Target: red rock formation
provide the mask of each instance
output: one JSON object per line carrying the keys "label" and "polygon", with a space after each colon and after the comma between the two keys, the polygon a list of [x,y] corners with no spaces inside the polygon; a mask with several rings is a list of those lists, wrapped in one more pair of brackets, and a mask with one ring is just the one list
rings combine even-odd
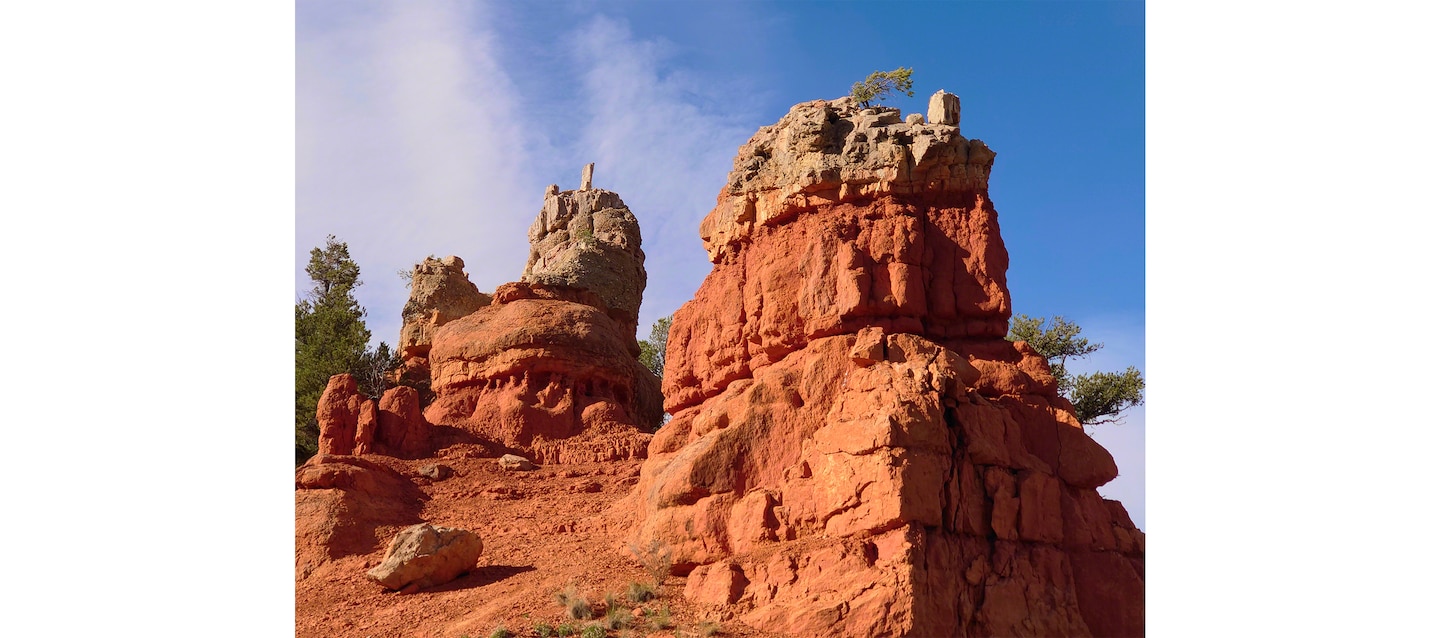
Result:
{"label": "red rock formation", "polygon": [[491,305],[439,329],[431,353],[432,387],[437,397],[424,413],[430,423],[455,427],[511,448],[522,450],[540,462],[578,462],[643,456],[653,425],[658,424],[661,410],[658,380],[638,362],[635,338],[606,314],[603,303],[592,293],[580,289],[516,283],[500,286]]}
{"label": "red rock formation", "polygon": [[634,335],[636,315],[645,281],[638,225],[617,194],[599,189],[559,192],[553,186],[531,231],[532,255],[523,280],[498,287],[490,305],[437,329],[429,355],[434,400],[425,410],[425,419],[522,452],[541,463],[601,461],[642,457],[663,412],[658,379],[638,362],[639,347]]}
{"label": "red rock formation", "polygon": [[411,293],[402,311],[403,322],[398,348],[403,361],[403,374],[411,377],[428,378],[428,355],[435,330],[446,323],[472,313],[490,302],[490,296],[480,292],[464,273],[464,262],[458,256],[449,256],[442,259],[428,257],[414,268],[410,287]]}
{"label": "red rock formation", "polygon": [[320,430],[319,453],[340,455],[382,454],[399,458],[419,458],[430,452],[430,425],[424,421],[420,413],[417,392],[412,388],[401,386],[386,390],[378,403],[359,394],[356,381],[349,373],[332,376],[319,402],[316,415]]}
{"label": "red rock formation", "polygon": [[895,109],[859,109],[846,100],[800,104],[741,148],[728,184],[700,231],[715,267],[695,297],[674,315],[663,388],[673,420],[657,433],[629,507],[638,508],[637,546],[657,539],[672,549],[677,572],[691,574],[686,594],[699,601],[729,604],[746,624],[792,635],[882,636],[995,635],[1127,636],[1143,634],[1143,536],[1116,502],[1103,500],[1094,489],[1117,475],[1112,457],[1081,430],[1067,402],[1057,396],[1046,362],[1025,344],[1004,341],[1011,307],[1004,275],[1009,261],[986,188],[994,152],[949,124],[902,123]]}
{"label": "red rock formation", "polygon": [[342,556],[372,552],[388,535],[386,529],[418,523],[424,495],[411,481],[388,467],[357,457],[320,453],[296,469],[296,575],[303,579],[325,562]]}
{"label": "red rock formation", "polygon": [[317,419],[319,430],[319,454],[349,455],[354,452],[361,407],[364,401],[358,393],[356,381],[351,375],[344,373],[335,375],[330,378],[317,406]]}
{"label": "red rock formation", "polygon": [[398,386],[385,391],[379,402],[379,419],[377,435],[377,448],[380,453],[401,458],[421,458],[429,454],[430,425],[423,420],[420,410],[418,393],[415,389],[405,386]]}

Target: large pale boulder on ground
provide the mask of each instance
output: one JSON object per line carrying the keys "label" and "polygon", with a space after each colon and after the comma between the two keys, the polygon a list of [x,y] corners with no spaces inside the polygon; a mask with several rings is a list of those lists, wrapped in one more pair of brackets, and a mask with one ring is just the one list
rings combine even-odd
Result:
{"label": "large pale boulder on ground", "polygon": [[472,532],[461,529],[433,526],[427,522],[404,529],[391,540],[382,563],[366,573],[370,579],[388,589],[395,590],[417,590],[446,583],[475,568],[483,546],[481,539]]}
{"label": "large pale boulder on ground", "polygon": [[994,155],[981,141],[964,139],[943,111],[938,123],[902,122],[894,109],[861,109],[846,99],[798,104],[777,124],[762,128],[745,146],[700,233],[715,266],[693,299],[674,314],[663,385],[671,420],[652,440],[636,489],[614,512],[635,522],[630,542],[643,547],[657,541],[672,550],[675,572],[689,575],[685,594],[699,604],[721,604],[750,626],[794,636],[1131,636],[1144,634],[1144,538],[1118,502],[1103,500],[1094,489],[1117,475],[1110,453],[1084,434],[1041,357],[1026,344],[1005,341],[1011,309],[1005,274],[1009,262],[986,186]]}

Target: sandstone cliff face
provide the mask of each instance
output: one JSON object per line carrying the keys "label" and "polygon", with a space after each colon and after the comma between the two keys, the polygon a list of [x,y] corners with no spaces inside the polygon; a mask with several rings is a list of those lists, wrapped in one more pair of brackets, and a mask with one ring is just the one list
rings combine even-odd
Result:
{"label": "sandstone cliff face", "polygon": [[1117,475],[1111,455],[1082,432],[1040,357],[1024,344],[1004,341],[1011,306],[1004,276],[1009,262],[986,187],[994,153],[949,123],[902,122],[894,109],[858,109],[848,100],[800,104],[741,148],[728,183],[700,231],[715,267],[695,297],[674,315],[663,385],[672,421],[657,433],[628,507],[638,509],[634,540],[642,546],[656,538],[672,548],[679,573],[690,573],[687,596],[733,606],[744,623],[794,635],[888,636],[995,635],[1123,636],[1143,634],[1143,536],[1118,502],[1103,500],[1094,490]]}
{"label": "sandstone cliff face", "polygon": [[435,330],[446,323],[473,313],[490,302],[490,296],[480,292],[464,273],[464,262],[458,256],[449,256],[442,259],[428,257],[413,269],[410,297],[402,311],[403,322],[398,347],[407,373],[423,377],[428,375],[428,356]]}
{"label": "sandstone cliff face", "polygon": [[597,294],[612,317],[633,335],[646,282],[640,232],[638,221],[616,193],[601,189],[583,189],[563,192],[547,192],[543,208],[529,230],[531,252],[521,279],[525,283],[582,288]]}
{"label": "sandstone cliff face", "polygon": [[541,462],[586,462],[642,457],[663,411],[658,379],[639,362],[635,333],[638,308],[645,281],[638,223],[616,193],[595,189],[559,192],[552,188],[530,232],[532,252],[522,280],[499,287],[490,305],[438,328],[430,351],[431,389],[437,397],[423,413],[428,422],[456,428],[525,453]]}

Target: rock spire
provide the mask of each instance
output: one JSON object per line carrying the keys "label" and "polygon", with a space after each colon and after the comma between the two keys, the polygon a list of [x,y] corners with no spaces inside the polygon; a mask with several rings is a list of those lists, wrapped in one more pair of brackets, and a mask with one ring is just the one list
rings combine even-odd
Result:
{"label": "rock spire", "polygon": [[686,595],[703,604],[725,604],[743,623],[789,635],[879,636],[990,635],[1131,636],[1144,632],[1144,538],[1118,502],[1101,499],[1095,488],[1116,477],[1111,455],[1083,432],[1041,358],[1027,344],[1006,341],[1011,302],[1004,275],[1009,263],[987,187],[995,152],[958,132],[958,98],[940,94],[930,124],[886,108],[859,109],[850,99],[802,103],[742,146],[715,208],[701,224],[701,235],[714,266],[694,298],[674,315],[666,358],[665,404],[674,417],[654,438],[636,490],[616,510],[636,520],[631,539],[639,547],[655,541],[672,548],[676,572],[687,575]]}

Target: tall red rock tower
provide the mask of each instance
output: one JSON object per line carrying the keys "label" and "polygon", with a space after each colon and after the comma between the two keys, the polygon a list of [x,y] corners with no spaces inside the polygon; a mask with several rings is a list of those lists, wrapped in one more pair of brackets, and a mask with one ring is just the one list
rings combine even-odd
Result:
{"label": "tall red rock tower", "polygon": [[889,108],[860,109],[851,99],[802,103],[744,144],[701,234],[714,267],[694,298],[675,314],[662,387],[673,419],[654,436],[638,487],[625,506],[637,509],[632,540],[641,547],[658,540],[672,552],[677,573],[688,574],[686,595],[698,602],[729,605],[743,623],[796,636],[1127,636],[1144,634],[1144,538],[1119,502],[1102,499],[1095,490],[1118,474],[1112,456],[1083,432],[1040,356],[1023,343],[1006,342],[1011,306],[1005,279],[1008,257],[987,191],[994,151],[959,134],[959,98],[942,92],[931,98],[930,121]]}

